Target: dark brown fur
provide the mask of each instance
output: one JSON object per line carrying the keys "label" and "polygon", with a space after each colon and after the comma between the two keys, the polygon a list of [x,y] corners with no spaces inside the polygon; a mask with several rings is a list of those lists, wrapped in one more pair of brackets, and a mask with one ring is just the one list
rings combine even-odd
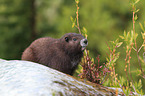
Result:
{"label": "dark brown fur", "polygon": [[[83,57],[83,52],[81,44],[80,46],[80,41],[85,38],[82,35],[74,33],[66,33],[62,38],[58,39],[56,39],[48,37],[41,38],[36,40],[23,52],[22,56],[22,60],[26,60],[36,62],[44,65],[55,69],[68,74],[72,75],[78,64],[81,60],[82,55]],[[75,40],[76,38],[76,42]]]}

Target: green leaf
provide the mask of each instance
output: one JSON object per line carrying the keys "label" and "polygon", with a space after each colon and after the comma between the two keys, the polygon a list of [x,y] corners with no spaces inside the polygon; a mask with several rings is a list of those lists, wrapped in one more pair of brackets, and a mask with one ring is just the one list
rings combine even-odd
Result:
{"label": "green leaf", "polygon": [[131,38],[136,38],[134,36],[134,32],[132,30],[131,32]]}
{"label": "green leaf", "polygon": [[[145,40],[145,33],[143,33],[141,32],[143,40],[144,38]],[[144,44],[143,45],[144,47]]]}
{"label": "green leaf", "polygon": [[74,19],[71,15],[70,18],[73,24],[72,25],[72,29],[74,27],[76,22],[76,18]]}
{"label": "green leaf", "polygon": [[130,38],[130,32],[128,32],[126,37],[126,41],[129,41],[130,40],[129,36]]}
{"label": "green leaf", "polygon": [[142,84],[142,82],[140,78],[138,84],[138,85],[141,90]]}
{"label": "green leaf", "polygon": [[131,91],[129,87],[127,85],[125,89],[123,86],[123,91],[126,96],[129,96],[130,95],[130,91]]}
{"label": "green leaf", "polygon": [[119,76],[119,80],[121,85],[123,86],[125,84],[125,80],[124,77]]}
{"label": "green leaf", "polygon": [[124,31],[124,38],[126,38],[126,31]]}
{"label": "green leaf", "polygon": [[142,82],[140,78],[139,81],[140,82],[135,82],[134,85],[135,89],[140,90],[142,87]]}
{"label": "green leaf", "polygon": [[84,26],[83,29],[84,34],[87,34],[87,30]]}
{"label": "green leaf", "polygon": [[140,9],[138,9],[134,12],[136,13],[139,12]]}
{"label": "green leaf", "polygon": [[145,31],[143,26],[140,22],[139,24],[140,26],[143,31]]}
{"label": "green leaf", "polygon": [[123,43],[124,42],[120,42],[115,45],[118,47],[120,47]]}
{"label": "green leaf", "polygon": [[138,36],[137,32],[134,37],[136,39]]}
{"label": "green leaf", "polygon": [[124,39],[124,37],[119,35],[120,38],[123,39]]}
{"label": "green leaf", "polygon": [[78,5],[79,1],[79,0],[75,0],[75,1]]}
{"label": "green leaf", "polygon": [[93,59],[92,57],[91,62],[93,62],[94,65],[94,57]]}
{"label": "green leaf", "polygon": [[136,4],[141,0],[136,0],[135,3]]}
{"label": "green leaf", "polygon": [[134,20],[136,21],[138,18],[137,14],[136,16],[135,14]]}
{"label": "green leaf", "polygon": [[75,24],[74,22],[72,25],[72,28],[74,28]]}
{"label": "green leaf", "polygon": [[71,21],[74,22],[74,20],[72,16],[70,16]]}
{"label": "green leaf", "polygon": [[83,37],[84,35],[86,39],[88,37],[87,33],[87,29],[84,27],[83,27],[82,31],[83,33]]}
{"label": "green leaf", "polygon": [[139,75],[141,74],[141,70],[137,69],[136,74]]}

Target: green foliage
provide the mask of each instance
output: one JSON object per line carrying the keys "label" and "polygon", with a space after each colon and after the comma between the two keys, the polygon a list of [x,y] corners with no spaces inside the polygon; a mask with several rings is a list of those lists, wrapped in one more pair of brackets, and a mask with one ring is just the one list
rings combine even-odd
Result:
{"label": "green foliage", "polygon": [[80,3],[79,2],[79,0],[75,0],[76,4]]}
{"label": "green foliage", "polygon": [[131,91],[129,87],[127,86],[125,89],[123,86],[123,91],[126,96],[129,96]]}
{"label": "green foliage", "polygon": [[[0,42],[1,46],[0,47],[0,56],[1,58],[10,59],[20,59],[20,55],[22,54],[22,50],[28,45],[27,44],[31,41],[29,40],[31,32],[30,34],[31,29],[30,24],[29,22],[31,17],[30,10],[31,7],[29,6],[25,8],[26,5],[30,5],[30,2],[26,1],[27,0],[19,1],[15,0],[11,0],[11,2],[10,2],[7,0],[1,0],[0,3],[0,39],[1,37]],[[24,45],[25,43],[26,45]]]}
{"label": "green foliage", "polygon": [[136,32],[135,35],[133,31],[129,32],[126,33],[124,30],[124,35],[119,37],[124,40],[127,46],[129,47],[133,44],[135,39],[137,38],[138,34]]}
{"label": "green foliage", "polygon": [[144,30],[145,25],[145,21],[144,23],[144,27],[142,24],[140,23],[139,23],[141,28],[143,32],[145,32],[145,28]]}
{"label": "green foliage", "polygon": [[[142,82],[140,78],[139,81],[140,82],[135,82],[134,85],[135,88],[137,93],[143,95],[142,88]],[[132,84],[131,85],[132,87]]]}
{"label": "green foliage", "polygon": [[108,45],[109,53],[110,51],[108,58],[106,58],[109,69],[110,67],[112,71],[112,68],[111,67],[115,65],[115,63],[119,57],[120,52],[117,52],[116,54],[116,49],[120,47],[121,46],[123,42],[119,42],[119,39],[118,39],[114,41],[111,41],[110,44],[111,46]]}
{"label": "green foliage", "polygon": [[[125,30],[123,36],[120,36],[120,38],[124,40],[125,46],[126,55],[125,62],[125,68],[124,70],[126,73],[127,80],[126,80],[122,77],[118,78],[118,79],[115,79],[115,81],[117,80],[119,83],[121,88],[121,86],[123,86],[122,89],[125,95],[127,96],[131,93],[130,92],[134,90],[135,93],[139,94],[143,94],[142,90],[141,89],[142,87],[141,78],[137,84],[136,80],[134,84],[133,81],[131,70],[130,68],[131,66],[131,52],[132,48],[134,48],[137,53],[138,60],[140,67],[140,71],[137,71],[138,74],[136,75],[141,74],[142,74],[144,78],[144,73],[142,72],[142,68],[140,63],[140,59],[138,55],[139,52],[141,48],[138,51],[137,47],[136,40],[138,36],[138,35],[135,31],[135,22],[137,19],[137,14],[135,17],[135,13],[136,13],[140,10],[136,9],[136,6],[135,5],[140,1],[138,0],[132,0],[131,4],[133,9],[133,30],[131,30],[131,32],[126,33]],[[140,24],[142,30],[144,30],[142,25]],[[116,78],[115,76],[116,74],[114,71],[114,78]],[[115,66],[111,66],[112,69]],[[129,76],[130,77],[131,80],[129,80]],[[142,34],[143,38],[144,40],[144,37]],[[135,45],[135,49],[133,46]],[[118,55],[118,57],[117,60],[119,57]],[[114,86],[113,83],[112,85]],[[112,75],[111,77],[113,77]],[[130,81],[130,85],[129,83]],[[128,74],[129,72],[129,75]]]}
{"label": "green foliage", "polygon": [[70,18],[72,22],[72,27],[73,29],[76,24],[76,19],[77,18],[73,19],[72,15]]}
{"label": "green foliage", "polygon": [[[140,59],[138,53],[139,52],[141,48],[138,51],[137,47],[136,40],[138,36],[138,35],[135,31],[135,22],[137,19],[138,18],[136,14],[136,17],[135,14],[140,10],[135,8],[137,7],[135,5],[140,1],[138,0],[132,0],[131,4],[133,9],[133,30],[127,33],[126,34],[125,30],[123,36],[120,36],[121,39],[123,39],[123,42],[119,42],[119,39],[115,40],[116,41],[111,41],[109,45],[107,42],[107,44],[109,51],[108,57],[106,59],[106,67],[107,67],[110,69],[106,71],[98,69],[103,66],[100,66],[99,64],[100,60],[97,56],[98,63],[98,67],[96,67],[96,65],[94,61],[94,59],[89,56],[89,53],[86,49],[85,53],[87,54],[85,54],[81,64],[83,69],[81,74],[80,76],[87,79],[88,80],[94,83],[98,83],[98,81],[102,81],[104,86],[118,87],[122,88],[123,91],[126,96],[129,96],[132,92],[132,94],[140,94],[144,95],[143,94],[141,87],[142,88],[141,78],[137,84],[136,80],[134,84],[133,81],[132,74],[130,69],[131,65],[131,52],[133,48],[134,48],[137,53],[138,60],[140,67],[141,72],[137,71],[139,75],[140,74],[143,73],[141,68]],[[120,76],[119,77],[118,79],[118,74],[116,74],[115,67],[116,63],[120,56],[120,52],[116,52],[119,47],[123,44],[124,41],[125,45],[125,49],[126,53],[125,64],[124,63],[125,69],[123,70],[127,73],[126,74],[127,79],[123,79],[125,78]],[[78,10],[77,10],[77,14],[75,20],[71,17],[72,25],[73,28],[75,26],[80,32],[80,29],[78,19]],[[104,78],[103,77],[102,75],[101,77],[101,72],[100,72],[101,70],[104,74]],[[143,31],[144,29],[141,23],[140,25]],[[108,77],[109,75],[109,78],[105,78],[107,73]],[[104,81],[105,80],[103,79],[108,79],[105,82]],[[76,1],[77,5],[77,9],[78,7],[78,4]],[[136,50],[134,47],[135,44]],[[144,39],[144,35],[142,35],[143,37]],[[143,76],[145,75],[143,74],[142,74]],[[82,29],[85,30],[87,29]],[[129,76],[128,74],[129,72]],[[134,90],[134,93],[133,92]]]}
{"label": "green foliage", "polygon": [[133,9],[135,9],[132,11],[136,13],[140,10],[136,8],[136,4],[139,3],[140,0],[130,0],[130,3]]}

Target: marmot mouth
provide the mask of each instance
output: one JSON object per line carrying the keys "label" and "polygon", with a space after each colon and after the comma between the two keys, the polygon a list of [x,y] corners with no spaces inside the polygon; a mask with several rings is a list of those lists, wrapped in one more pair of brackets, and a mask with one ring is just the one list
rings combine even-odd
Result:
{"label": "marmot mouth", "polygon": [[85,50],[85,49],[88,44],[88,40],[87,39],[83,39],[80,41],[80,45],[83,47],[81,49],[82,51]]}

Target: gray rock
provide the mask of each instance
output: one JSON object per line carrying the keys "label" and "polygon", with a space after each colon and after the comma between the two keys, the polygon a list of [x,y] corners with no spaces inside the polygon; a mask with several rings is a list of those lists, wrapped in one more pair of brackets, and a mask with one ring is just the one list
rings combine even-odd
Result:
{"label": "gray rock", "polygon": [[113,95],[113,93],[106,90],[109,90],[104,87],[101,87],[99,84],[97,87],[93,87],[93,86],[89,84],[85,84],[84,82],[80,81],[77,80],[72,77],[58,71],[44,66],[39,64],[27,61],[14,60],[8,61],[0,59],[0,96],[74,96],[78,95],[83,96],[87,96],[91,95],[104,96],[109,95],[107,96]]}

